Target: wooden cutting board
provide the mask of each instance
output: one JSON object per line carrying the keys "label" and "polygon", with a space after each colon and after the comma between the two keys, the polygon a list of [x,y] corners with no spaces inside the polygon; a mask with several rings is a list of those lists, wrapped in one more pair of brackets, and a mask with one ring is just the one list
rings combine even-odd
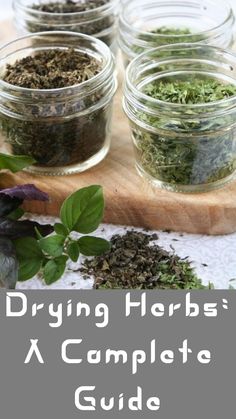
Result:
{"label": "wooden cutting board", "polygon": [[[180,231],[192,233],[204,233],[213,235],[231,233],[236,231],[236,182],[229,184],[225,188],[208,193],[196,194],[180,194],[152,188],[137,174],[134,165],[134,159],[128,124],[121,105],[122,91],[120,87],[115,99],[112,144],[111,150],[107,158],[95,168],[81,174],[61,177],[48,177],[31,175],[23,172],[17,175],[5,174],[1,177],[1,187],[9,187],[17,184],[32,183],[50,195],[50,203],[31,202],[25,206],[26,210],[36,213],[50,215],[58,215],[61,204],[66,197],[79,188],[93,184],[99,184],[103,186],[106,200],[105,223],[121,224],[156,229]],[[1,26],[0,33],[0,39],[12,37],[13,31],[9,22]]]}

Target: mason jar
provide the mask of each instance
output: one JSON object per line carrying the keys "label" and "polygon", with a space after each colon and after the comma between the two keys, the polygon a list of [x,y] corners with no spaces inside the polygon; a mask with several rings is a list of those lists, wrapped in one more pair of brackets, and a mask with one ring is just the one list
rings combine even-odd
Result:
{"label": "mason jar", "polygon": [[119,24],[119,44],[123,54],[124,62],[125,66],[134,58],[146,50],[165,45],[179,43],[198,43],[202,42],[227,49],[232,47],[234,42],[234,15],[231,7],[226,1],[218,0],[135,0],[123,1]]}
{"label": "mason jar", "polygon": [[132,61],[127,70],[124,99],[124,110],[129,119],[136,160],[136,166],[139,173],[153,185],[167,190],[181,192],[205,192],[222,186],[234,179],[236,167],[236,97],[234,92],[232,96],[225,99],[207,103],[191,104],[170,103],[166,101],[150,97],[147,93],[146,87],[151,83],[185,81],[197,83],[201,80],[214,80],[218,82],[232,85],[234,90],[236,85],[236,56],[219,48],[200,44],[177,44],[157,48],[144,53]]}
{"label": "mason jar", "polygon": [[[116,90],[116,79],[114,75],[114,63],[113,56],[109,48],[101,41],[87,35],[68,32],[46,32],[29,35],[13,41],[0,49],[0,133],[2,150],[13,155],[24,155],[32,157],[36,163],[30,170],[36,173],[48,175],[62,175],[85,171],[97,164],[104,159],[109,150],[110,144],[110,131],[113,96]],[[101,71],[88,80],[70,87],[51,89],[42,89],[24,88],[10,84],[3,80],[7,65],[34,54],[48,50],[68,50],[72,48],[80,54],[85,54],[96,59],[101,65]]]}
{"label": "mason jar", "polygon": [[52,0],[13,0],[13,6],[15,13],[15,25],[20,36],[30,33],[49,31],[69,31],[82,33],[93,36],[101,40],[111,47],[114,53],[116,52],[117,40],[117,21],[119,9],[119,0],[101,0],[102,5],[89,9],[85,11],[65,13],[56,13],[52,11],[48,12],[37,9],[37,6],[42,6],[48,4],[52,5],[54,3],[58,4],[58,1]]}

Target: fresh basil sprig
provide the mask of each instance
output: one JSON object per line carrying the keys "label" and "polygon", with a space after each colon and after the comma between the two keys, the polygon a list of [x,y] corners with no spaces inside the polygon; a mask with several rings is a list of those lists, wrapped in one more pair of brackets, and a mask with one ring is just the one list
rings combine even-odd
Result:
{"label": "fresh basil sprig", "polygon": [[[46,284],[50,285],[60,279],[65,272],[67,261],[70,260],[74,262],[78,261],[80,254],[87,256],[96,256],[102,254],[110,249],[110,243],[104,239],[90,236],[86,236],[95,231],[98,227],[102,220],[104,211],[104,200],[102,186],[93,185],[88,187],[81,189],[69,196],[63,204],[60,213],[61,222],[54,225],[54,234],[47,237],[41,237],[40,233],[37,234],[37,238],[27,238],[15,240],[14,243],[19,264],[19,270],[18,281],[25,281],[31,278],[41,271]],[[73,234],[75,232],[86,235],[75,239]]]}

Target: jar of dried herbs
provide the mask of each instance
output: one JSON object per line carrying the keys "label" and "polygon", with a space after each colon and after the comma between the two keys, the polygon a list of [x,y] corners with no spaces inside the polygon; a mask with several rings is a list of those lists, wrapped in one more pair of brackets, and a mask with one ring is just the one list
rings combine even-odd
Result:
{"label": "jar of dried herbs", "polygon": [[136,157],[136,163],[139,173],[154,185],[173,191],[188,192],[204,192],[220,187],[234,178],[236,167],[236,56],[219,48],[200,44],[177,44],[157,48],[144,53],[132,61],[127,70],[124,103],[124,110],[129,118]]}
{"label": "jar of dried herbs", "polygon": [[125,66],[135,57],[146,50],[165,45],[179,43],[188,43],[203,42],[208,44],[225,48],[232,47],[233,43],[234,15],[230,6],[227,2],[220,0],[156,0],[131,0],[129,1],[123,1],[119,24],[119,42],[123,55]]}
{"label": "jar of dried herbs", "polygon": [[104,42],[116,52],[117,19],[119,10],[119,0],[42,0],[14,0],[13,5],[15,12],[15,25],[18,29],[19,35],[23,35],[29,33],[48,31],[70,31],[82,33],[94,36]]}
{"label": "jar of dried herbs", "polygon": [[84,171],[97,164],[106,156],[110,145],[110,132],[112,105],[113,96],[116,90],[116,80],[114,74],[114,61],[111,51],[104,43],[97,39],[83,34],[77,34],[69,32],[47,32],[30,35],[16,40],[0,48],[0,133],[5,151],[15,155],[27,155],[33,157],[37,163],[30,169],[37,173],[53,175],[61,175]]}

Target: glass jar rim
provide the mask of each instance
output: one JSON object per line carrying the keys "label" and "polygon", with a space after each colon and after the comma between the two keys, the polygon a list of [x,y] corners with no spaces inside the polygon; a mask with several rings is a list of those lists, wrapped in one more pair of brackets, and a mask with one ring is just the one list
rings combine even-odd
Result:
{"label": "glass jar rim", "polygon": [[[100,47],[104,53],[103,58],[106,58],[106,63],[102,70],[96,75],[92,77],[88,80],[83,82],[61,88],[47,89],[39,89],[27,88],[11,84],[5,81],[0,77],[0,86],[13,90],[17,92],[23,92],[39,94],[44,94],[53,95],[57,93],[64,93],[71,92],[71,89],[77,90],[77,92],[82,90],[85,87],[91,86],[92,90],[94,85],[101,84],[109,78],[109,76],[113,75],[114,65],[114,59],[109,47],[105,43],[98,39],[92,36],[84,34],[67,31],[48,31],[46,32],[38,32],[17,38],[0,47],[0,55],[6,50],[10,47],[25,40],[40,37],[53,37],[58,35],[64,36],[62,37],[71,36],[74,38],[78,37],[78,38],[90,41]],[[0,64],[6,57],[0,58]]]}
{"label": "glass jar rim", "polygon": [[177,49],[182,50],[203,48],[217,52],[220,54],[224,53],[228,57],[232,59],[236,63],[236,56],[231,52],[218,47],[202,44],[204,43],[179,43],[171,45],[166,45],[154,48],[144,52],[132,60],[128,66],[126,71],[125,86],[126,93],[131,92],[132,98],[138,98],[141,100],[147,101],[151,104],[155,106],[161,106],[165,105],[174,111],[178,109],[181,105],[181,109],[188,110],[191,108],[196,110],[201,109],[207,109],[219,105],[223,105],[230,107],[234,104],[236,104],[236,95],[233,95],[232,97],[212,102],[195,104],[184,104],[167,102],[162,100],[151,97],[140,91],[132,81],[131,72],[135,69],[139,68],[140,63],[146,58],[146,64],[150,63],[150,59],[148,59],[153,53],[166,50]]}
{"label": "glass jar rim", "polygon": [[13,8],[19,7],[22,11],[29,12],[38,16],[45,17],[50,17],[54,16],[55,18],[63,16],[68,17],[78,17],[78,18],[82,15],[86,17],[91,15],[97,12],[97,11],[101,12],[105,12],[109,13],[113,8],[115,6],[119,4],[119,0],[109,0],[109,2],[108,3],[98,7],[94,9],[79,12],[61,13],[47,12],[38,10],[23,4],[21,0],[13,0]]}
{"label": "glass jar rim", "polygon": [[[131,7],[132,3],[135,3],[135,0],[131,1],[123,6],[123,10],[120,16],[120,22],[127,28],[129,32],[131,32],[136,35],[142,35],[146,37],[150,37],[152,40],[156,38],[157,39],[168,39],[169,38],[177,40],[184,37],[181,33],[180,35],[176,34],[171,35],[152,33],[136,28],[131,25],[126,18],[127,14],[127,8]],[[227,0],[223,3],[228,9],[228,14],[226,18],[218,25],[206,30],[200,31],[196,33],[184,34],[185,39],[190,39],[194,36],[198,36],[213,35],[219,31],[223,27],[230,22],[233,24],[235,21],[235,16],[233,10],[231,6]],[[144,2],[143,7],[148,6]],[[216,0],[220,4],[221,0]],[[154,5],[158,6],[158,3],[154,3]]]}

